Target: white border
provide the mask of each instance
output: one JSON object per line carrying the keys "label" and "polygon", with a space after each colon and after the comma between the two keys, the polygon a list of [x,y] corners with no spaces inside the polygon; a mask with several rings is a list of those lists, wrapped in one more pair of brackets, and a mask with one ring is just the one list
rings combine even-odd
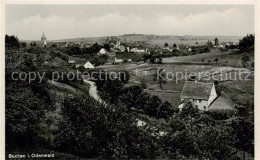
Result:
{"label": "white border", "polygon": [[260,130],[257,126],[259,125],[260,121],[259,114],[260,116],[260,101],[257,101],[260,94],[260,89],[256,87],[258,86],[257,83],[258,81],[260,84],[260,64],[257,63],[260,62],[260,45],[259,41],[260,21],[260,13],[259,9],[260,5],[260,1],[254,0],[181,0],[163,0],[165,1],[159,0],[0,0],[1,8],[0,15],[1,19],[0,28],[1,32],[0,47],[0,63],[1,67],[0,72],[0,90],[1,88],[0,97],[0,155],[0,159],[5,159],[5,115],[4,117],[5,109],[5,76],[5,53],[4,49],[5,25],[5,5],[20,4],[64,4],[134,4],[138,5],[143,4],[150,4],[154,5],[163,4],[167,5],[168,4],[175,5],[173,4],[180,5],[255,5],[255,49],[255,109],[254,113],[255,115],[255,159],[260,159],[260,154],[259,150],[260,142]]}

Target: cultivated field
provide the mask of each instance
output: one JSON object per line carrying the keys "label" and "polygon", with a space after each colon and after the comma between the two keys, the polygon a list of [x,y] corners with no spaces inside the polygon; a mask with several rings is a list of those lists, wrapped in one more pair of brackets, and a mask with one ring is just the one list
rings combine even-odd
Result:
{"label": "cultivated field", "polygon": [[[253,100],[254,95],[253,91],[254,87],[254,72],[248,68],[236,67],[232,67],[219,64],[215,64],[215,61],[213,65],[181,64],[150,64],[146,63],[138,65],[136,64],[126,64],[112,65],[102,66],[103,69],[107,69],[108,71],[123,70],[121,69],[129,71],[131,77],[128,84],[126,86],[136,85],[140,85],[141,81],[145,81],[147,85],[147,90],[145,91],[151,94],[159,96],[163,101],[167,101],[171,103],[175,107],[180,104],[180,96],[185,80],[189,79],[190,75],[195,73],[201,77],[196,76],[199,81],[210,82],[219,81],[219,84],[215,85],[218,92],[223,91],[236,103],[242,105],[253,106]],[[162,86],[162,90],[159,86],[158,81],[155,80],[156,70],[158,68],[163,68],[166,73],[171,73],[168,76],[169,80],[164,84]],[[186,59],[195,59],[195,56],[187,56]],[[234,78],[238,78],[240,72],[242,80],[236,79]],[[226,55],[221,53],[215,55]],[[182,72],[183,78],[180,80]],[[173,72],[174,77],[171,77]],[[204,76],[206,72],[208,75]],[[244,80],[247,78],[249,80]]]}

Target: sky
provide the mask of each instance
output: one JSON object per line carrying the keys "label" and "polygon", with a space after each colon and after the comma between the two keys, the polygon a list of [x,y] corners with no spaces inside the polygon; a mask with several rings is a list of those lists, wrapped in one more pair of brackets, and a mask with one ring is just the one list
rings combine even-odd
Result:
{"label": "sky", "polygon": [[54,40],[72,38],[88,37],[107,36],[113,36],[136,33],[144,34],[167,35],[174,35],[179,36],[183,35],[206,36],[243,36],[247,34],[254,33],[254,5],[117,5],[111,4],[103,5],[70,5],[27,5],[23,4],[17,5],[12,5],[8,4],[5,9],[5,26],[6,34],[18,36],[19,39],[26,40],[39,40],[44,32],[48,40]]}

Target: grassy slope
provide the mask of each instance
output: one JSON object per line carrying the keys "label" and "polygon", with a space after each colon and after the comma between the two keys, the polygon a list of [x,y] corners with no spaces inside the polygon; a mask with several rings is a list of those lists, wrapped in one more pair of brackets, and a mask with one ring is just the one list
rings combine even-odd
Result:
{"label": "grassy slope", "polygon": [[[152,90],[160,90],[158,82],[153,80],[153,74],[155,74],[155,70],[149,70],[145,76],[143,69],[148,68],[164,68],[168,72],[174,72],[172,73],[179,72],[189,75],[189,73],[194,72],[199,73],[210,72],[212,75],[215,71],[217,73],[222,70],[224,74],[225,73],[229,73],[234,76],[235,71],[237,74],[240,69],[246,70],[251,72],[249,79],[254,79],[254,75],[250,68],[250,70],[243,68],[239,68],[221,65],[221,63],[214,63],[214,65],[188,65],[166,64],[149,64],[141,65],[129,64],[123,65],[125,64],[110,66],[106,66],[111,70],[116,70],[125,69],[129,71],[131,75],[130,81],[137,81],[144,80],[148,83],[148,88],[147,92],[153,95],[159,96],[163,100],[161,101],[166,101],[170,102],[173,106],[178,106],[180,103],[180,95],[184,84],[184,80],[178,81],[176,84],[176,79],[170,80],[165,84],[163,86],[163,90],[168,90],[179,91],[179,93],[160,92],[156,92]],[[249,106],[253,106],[253,100],[254,94],[253,90],[254,88],[254,84],[253,80],[248,81],[240,80],[234,81],[224,81],[217,86],[218,89],[222,89],[226,94],[230,96],[233,101],[239,104]],[[135,69],[140,70],[136,76]],[[220,78],[220,75],[215,76],[216,78]],[[128,84],[129,86],[134,84]]]}
{"label": "grassy slope", "polygon": [[[200,54],[188,56],[172,57],[167,58],[163,58],[163,63],[173,63],[188,62],[204,63],[208,63],[208,61],[211,61],[210,64],[220,66],[220,65],[224,66],[241,67],[242,67],[241,60],[241,58],[242,54],[234,54],[231,52],[221,52],[218,50],[212,50],[211,52],[207,53]],[[254,58],[252,55],[249,63],[250,65],[253,60],[254,62]],[[216,64],[215,59],[218,58],[219,58],[219,60]],[[202,59],[204,59],[204,62],[202,62]]]}

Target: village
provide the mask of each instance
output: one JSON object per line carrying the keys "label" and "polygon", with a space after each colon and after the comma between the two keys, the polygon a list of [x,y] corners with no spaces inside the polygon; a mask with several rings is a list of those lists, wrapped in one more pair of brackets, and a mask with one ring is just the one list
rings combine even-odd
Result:
{"label": "village", "polygon": [[69,2],[14,2],[4,2],[1,6],[3,13],[1,27],[3,44],[1,46],[3,70],[2,97],[2,140],[3,144],[0,149],[4,156],[0,158],[11,160],[20,159],[82,160],[99,159],[206,160],[253,160],[258,158],[257,152],[257,75],[257,36],[258,23],[256,23],[258,2],[198,2],[124,1],[111,1],[97,2],[85,0]]}
{"label": "village", "polygon": [[[26,87],[17,91],[28,90],[18,95],[26,96],[32,90],[43,97],[38,98],[32,96],[36,101],[45,98],[42,103],[41,121],[36,125],[44,128],[49,132],[38,133],[45,141],[48,140],[51,145],[45,145],[48,149],[61,151],[60,155],[68,158],[91,157],[90,152],[75,155],[76,150],[73,146],[67,150],[66,145],[60,147],[60,143],[69,143],[59,134],[73,134],[68,132],[73,126],[81,133],[90,137],[99,135],[101,131],[94,133],[101,124],[107,127],[103,134],[118,133],[118,130],[111,131],[111,125],[117,125],[119,130],[128,130],[129,128],[119,129],[120,127],[131,126],[137,137],[148,138],[144,141],[136,139],[136,143],[141,143],[145,150],[146,140],[150,151],[154,146],[159,151],[155,155],[148,153],[144,157],[158,157],[163,156],[175,159],[179,157],[192,159],[203,156],[208,157],[213,156],[220,159],[232,156],[246,157],[251,160],[252,155],[252,137],[251,132],[254,113],[254,56],[252,52],[252,41],[255,35],[247,35],[243,37],[208,37],[190,36],[185,38],[177,36],[156,36],[140,34],[133,34],[117,36],[96,38],[86,38],[62,40],[48,40],[47,33],[43,33],[39,41],[19,41],[17,37],[6,35],[7,77],[13,77],[13,70],[18,75],[17,66],[25,75],[26,71],[37,71],[38,75],[46,75],[27,82],[25,79],[8,79],[7,86]],[[204,148],[199,149],[206,151],[210,156],[204,155],[201,151],[192,156],[182,143],[190,143],[189,133],[193,132],[199,133],[192,138],[193,143],[188,145],[196,148],[194,143],[203,144],[206,136],[212,133],[223,136],[228,136],[228,143],[223,146],[222,154],[217,154],[212,151],[216,147]],[[235,152],[225,152],[226,147],[234,147],[231,131],[235,132],[237,141],[245,142],[241,134],[247,134],[251,139],[247,144],[249,148],[240,148]],[[71,139],[83,144],[88,143],[90,139],[78,141],[79,136],[76,132]],[[8,102],[12,106],[16,106],[15,96],[10,96]],[[91,131],[80,131],[87,126],[85,122],[91,122]],[[183,151],[174,151],[171,155],[171,150],[177,143]],[[68,76],[76,73],[81,75],[82,79]],[[7,87],[7,93],[16,94],[11,87]],[[113,79],[104,77],[114,72]],[[222,143],[222,137],[213,144]],[[183,134],[188,134],[185,138],[181,138]],[[87,77],[85,73],[95,76]],[[20,143],[28,143],[27,139]],[[99,75],[92,74],[98,71]],[[240,129],[244,132],[237,131],[236,129]],[[112,139],[118,139],[111,135]],[[24,85],[17,85],[17,82]],[[170,148],[165,147],[166,143]],[[94,120],[98,116],[98,121]],[[68,75],[61,79],[64,75]]]}
{"label": "village", "polygon": [[[70,55],[67,61],[68,65],[74,68],[83,68],[87,70],[96,69],[106,69],[110,71],[126,69],[131,76],[127,86],[136,85],[146,85],[147,92],[157,95],[163,99],[167,99],[173,105],[178,106],[179,110],[183,109],[183,104],[190,101],[202,111],[218,111],[222,112],[235,113],[239,110],[236,108],[243,105],[240,102],[234,98],[233,99],[239,103],[237,105],[223,90],[216,92],[216,84],[227,81],[232,78],[223,80],[218,77],[216,81],[210,80],[205,81],[206,76],[201,79],[197,79],[195,75],[192,80],[191,77],[185,77],[179,85],[178,90],[164,89],[158,89],[156,82],[151,82],[151,77],[158,68],[162,68],[165,65],[178,65],[178,63],[182,63],[186,65],[198,65],[203,67],[206,65],[218,66],[220,59],[223,55],[227,55],[238,50],[238,39],[232,42],[228,41],[219,42],[218,39],[200,41],[200,45],[197,40],[194,44],[175,44],[170,45],[166,42],[162,45],[150,46],[142,42],[134,43],[131,40],[128,44],[125,39],[123,43],[118,38],[112,37],[110,41],[108,36],[104,42],[94,42],[94,44],[89,44],[85,42],[75,41],[76,42],[54,41],[47,42],[47,39],[44,33],[41,38],[41,42],[37,42],[44,47],[60,47],[62,48],[77,47],[82,50],[85,48],[91,48],[91,45],[96,45],[100,47],[97,53],[90,53],[99,56],[104,56],[105,58],[104,62],[96,65],[94,60],[90,58],[86,59],[81,54]],[[230,66],[226,60],[223,69],[224,72],[237,72],[240,67],[240,64],[235,64],[239,66],[230,65],[231,68],[225,66]],[[201,60],[181,61],[175,61],[173,59],[199,56],[204,55]],[[216,58],[207,61],[205,59],[210,56],[216,56]],[[251,73],[250,69],[245,69],[244,72],[247,71]],[[173,87],[168,84],[169,89]],[[141,78],[137,74],[135,73],[141,74]],[[162,97],[159,93],[164,93]],[[147,82],[143,81],[148,78]],[[140,37],[144,35],[136,35]],[[167,94],[167,98],[165,98],[165,94]]]}

